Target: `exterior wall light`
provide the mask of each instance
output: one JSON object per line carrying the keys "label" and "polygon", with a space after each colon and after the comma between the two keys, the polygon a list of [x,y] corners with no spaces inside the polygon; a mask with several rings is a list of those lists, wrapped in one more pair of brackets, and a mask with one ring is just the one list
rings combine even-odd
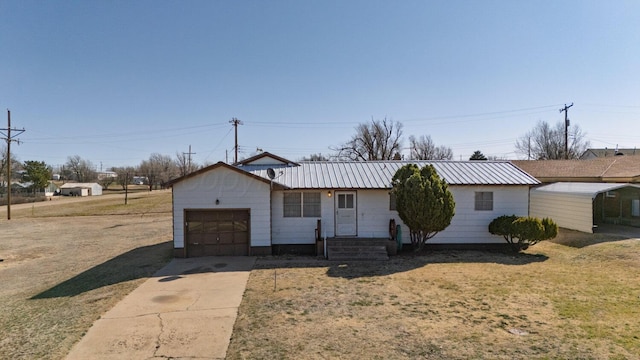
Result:
{"label": "exterior wall light", "polygon": [[218,205],[220,204],[220,200],[218,199],[216,199],[215,204]]}
{"label": "exterior wall light", "polygon": [[330,199],[332,196],[332,192],[330,190],[327,192],[327,195]]}

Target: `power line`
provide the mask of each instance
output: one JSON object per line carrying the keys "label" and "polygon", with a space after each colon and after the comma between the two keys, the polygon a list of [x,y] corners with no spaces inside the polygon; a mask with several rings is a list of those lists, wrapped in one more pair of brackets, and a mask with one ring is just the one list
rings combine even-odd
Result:
{"label": "power line", "polygon": [[184,153],[183,151],[183,155],[188,155],[188,172],[190,173],[192,169],[191,164],[192,157],[190,156],[197,154],[191,151],[191,145],[189,145],[189,149],[188,153]]}
{"label": "power line", "polygon": [[243,125],[242,121],[234,117],[228,122],[231,123],[235,128],[235,147],[234,145],[235,151],[235,156],[234,163],[237,163],[238,159],[238,125]]}
{"label": "power line", "polygon": [[[6,183],[7,189],[7,220],[11,220],[11,213],[10,209],[11,203],[11,157],[10,146],[13,141],[19,144],[19,140],[14,138],[17,136],[25,132],[25,130],[21,129],[11,128],[11,121],[10,110],[7,109],[8,122],[8,126],[4,129],[0,129],[0,134],[2,134],[4,139],[7,143],[7,179]],[[12,135],[11,133],[12,131],[16,132]]]}
{"label": "power line", "polygon": [[569,124],[568,113],[568,109],[572,107],[574,103],[572,103],[568,107],[565,103],[564,108],[563,108],[558,111],[566,113],[565,114],[565,159],[569,159],[568,146],[568,130]]}

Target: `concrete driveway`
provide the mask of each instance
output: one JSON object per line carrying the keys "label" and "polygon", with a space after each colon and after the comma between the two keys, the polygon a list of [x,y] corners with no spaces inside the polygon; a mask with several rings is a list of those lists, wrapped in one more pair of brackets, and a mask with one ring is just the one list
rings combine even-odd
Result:
{"label": "concrete driveway", "polygon": [[255,257],[205,257],[189,259],[175,259],[136,289],[94,323],[85,336],[72,349],[66,359],[182,359],[224,359],[226,354],[239,306],[243,296],[250,271],[255,263]]}

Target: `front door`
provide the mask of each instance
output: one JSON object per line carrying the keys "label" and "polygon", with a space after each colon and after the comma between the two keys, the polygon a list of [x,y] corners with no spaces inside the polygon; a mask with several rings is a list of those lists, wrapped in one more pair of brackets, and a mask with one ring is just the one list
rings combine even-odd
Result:
{"label": "front door", "polygon": [[346,191],[340,192],[336,191],[336,223],[335,236],[356,236],[357,233],[356,191]]}

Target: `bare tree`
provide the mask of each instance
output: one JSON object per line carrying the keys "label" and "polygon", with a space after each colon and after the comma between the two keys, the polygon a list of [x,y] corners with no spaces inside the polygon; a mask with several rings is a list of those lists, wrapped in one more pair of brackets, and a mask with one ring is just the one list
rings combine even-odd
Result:
{"label": "bare tree", "polygon": [[129,166],[125,167],[113,167],[112,170],[113,171],[117,174],[116,180],[118,184],[123,188],[121,189],[125,191],[126,185],[130,183],[132,178],[136,173],[135,168],[131,167],[132,166]]}
{"label": "bare tree", "polygon": [[187,153],[180,152],[176,152],[176,156],[175,163],[177,169],[180,176],[184,176],[189,174],[193,172],[199,168],[198,164],[192,161]]}
{"label": "bare tree", "polygon": [[105,176],[99,177],[98,182],[102,187],[104,190],[108,190],[109,187],[112,183],[116,182],[116,177],[110,176],[111,175],[107,175]]}
{"label": "bare tree", "polygon": [[302,158],[301,161],[329,161],[329,158],[320,153],[316,154],[311,154],[310,156]]}
{"label": "bare tree", "polygon": [[443,145],[437,147],[430,136],[423,135],[418,138],[412,135],[409,137],[410,147],[410,158],[414,160],[451,160],[453,157],[453,153],[452,149]]}
{"label": "bare tree", "polygon": [[547,160],[556,159],[578,159],[581,154],[590,146],[589,142],[585,140],[586,135],[578,125],[572,125],[569,129],[569,134],[568,153],[565,154],[564,122],[558,122],[554,128],[545,121],[540,121],[535,128],[530,131],[516,140],[515,146],[518,153],[525,155],[529,159]]}
{"label": "bare tree", "polygon": [[178,171],[174,162],[170,156],[153,153],[148,160],[143,160],[139,166],[140,172],[146,176],[149,182],[149,192],[155,187],[157,189],[159,184],[162,189],[169,180],[177,177]]}
{"label": "bare tree", "polygon": [[338,158],[358,161],[379,160],[390,160],[400,153],[401,146],[402,124],[386,118],[382,120],[373,120],[369,123],[361,123],[356,127],[356,131],[351,140],[344,144],[333,149],[337,154]]}
{"label": "bare tree", "polygon": [[86,182],[95,181],[97,178],[97,173],[95,170],[95,166],[88,160],[82,159],[78,154],[73,156],[69,156],[66,163],[65,162],[65,166],[71,173],[73,179],[79,182]]}
{"label": "bare tree", "polygon": [[[7,173],[7,166],[9,162],[7,157],[8,153],[6,145],[3,145],[0,149],[0,189],[4,189],[6,185],[5,186],[5,181],[10,182],[6,180]],[[21,164],[15,156],[14,154],[11,154],[12,176],[13,178],[18,171],[15,171]]]}

